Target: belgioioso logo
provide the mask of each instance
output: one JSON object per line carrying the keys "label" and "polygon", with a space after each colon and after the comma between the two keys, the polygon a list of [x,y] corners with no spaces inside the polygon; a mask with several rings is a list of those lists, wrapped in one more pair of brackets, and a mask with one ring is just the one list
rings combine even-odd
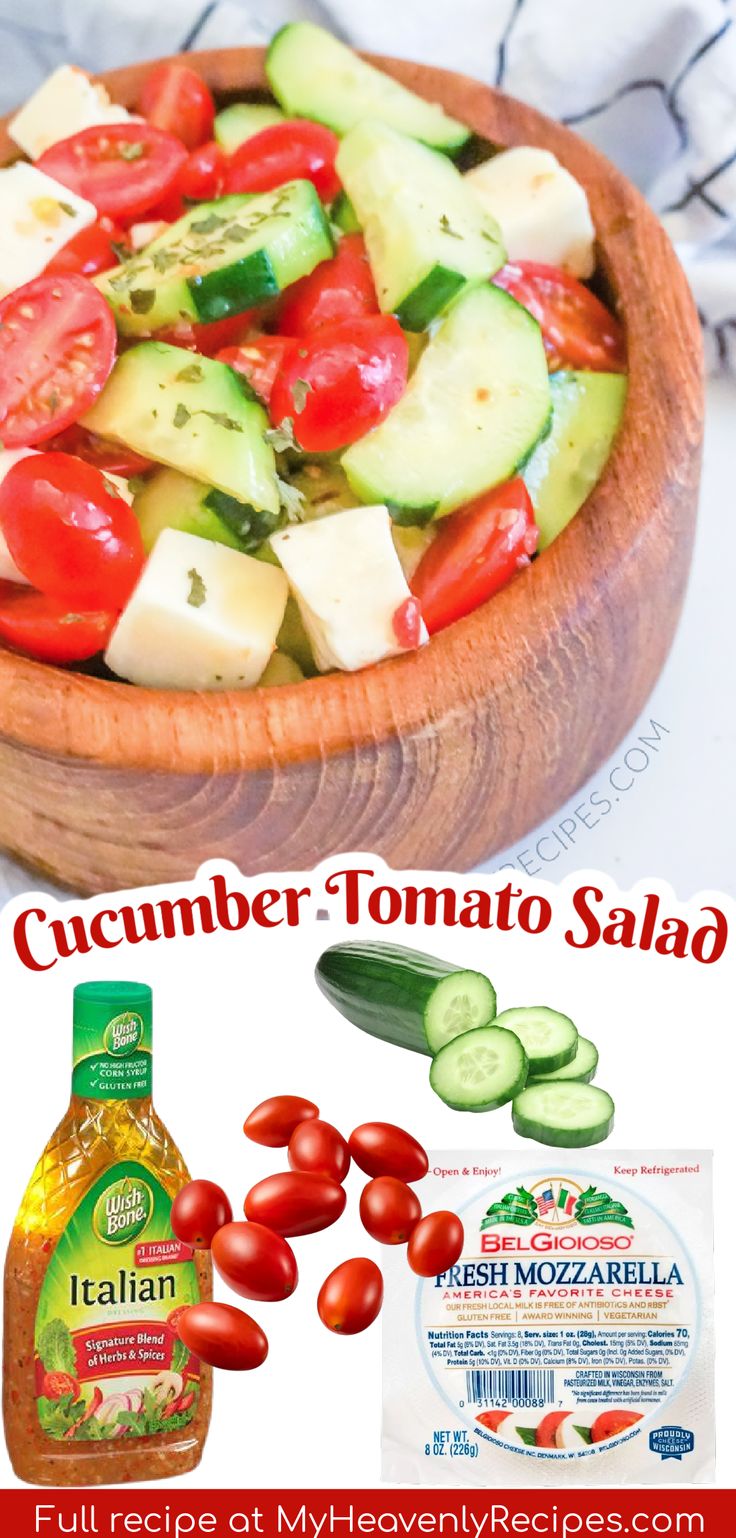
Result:
{"label": "belgioioso logo", "polygon": [[104,1048],[107,1053],[114,1056],[127,1056],[137,1049],[143,1040],[144,1023],[140,1014],[128,1011],[120,1014],[109,1021],[104,1031],[103,1042]]}
{"label": "belgioioso logo", "polygon": [[633,1222],[626,1207],[607,1193],[591,1185],[585,1188],[566,1176],[556,1177],[546,1177],[529,1187],[519,1186],[491,1205],[481,1223],[481,1231],[501,1225],[528,1227],[535,1225],[556,1229],[577,1224],[585,1227],[606,1223],[612,1223],[633,1229]]}
{"label": "belgioioso logo", "polygon": [[93,1213],[92,1224],[95,1235],[105,1244],[120,1245],[135,1240],[144,1232],[153,1214],[154,1200],[152,1191],[144,1182],[128,1177],[124,1177],[108,1185],[96,1201]]}

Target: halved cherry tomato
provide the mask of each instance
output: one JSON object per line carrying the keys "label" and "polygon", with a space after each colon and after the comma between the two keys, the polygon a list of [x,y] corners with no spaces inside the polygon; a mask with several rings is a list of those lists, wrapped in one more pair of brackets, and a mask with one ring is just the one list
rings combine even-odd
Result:
{"label": "halved cherry tomato", "polygon": [[218,361],[226,363],[247,379],[264,404],[269,405],[275,383],[292,341],[286,337],[263,334],[247,340],[236,346],[223,348],[216,353]]}
{"label": "halved cherry tomato", "polygon": [[46,274],[75,273],[90,277],[120,263],[122,251],[126,248],[124,231],[104,215],[96,223],[81,231],[54,256],[45,268]]}
{"label": "halved cherry tomato", "polygon": [[476,1416],[476,1422],[493,1432],[497,1432],[503,1421],[509,1417],[510,1410],[487,1410]]}
{"label": "halved cherry tomato", "polygon": [[58,1399],[71,1395],[74,1400],[79,1399],[80,1387],[78,1380],[72,1375],[63,1371],[53,1371],[44,1373],[43,1384],[43,1393],[47,1398]]}
{"label": "halved cherry tomato", "polygon": [[597,1443],[607,1440],[620,1434],[644,1418],[641,1413],[624,1409],[619,1409],[604,1412],[597,1417],[591,1428],[591,1442]]}
{"label": "halved cherry tomato", "polygon": [[516,299],[536,318],[541,328],[550,369],[569,368],[616,372],[625,372],[626,364],[624,334],[619,322],[599,299],[575,277],[554,266],[530,261],[510,262],[495,274],[493,281]]}
{"label": "halved cherry tomato", "polygon": [[85,609],[100,608],[121,610],[129,598],[144,566],[145,554],[138,521],[130,506],[98,469],[73,456],[53,451],[30,456],[15,462],[0,485],[0,526],[15,564],[33,587],[56,600]]}
{"label": "halved cherry tomato", "polygon": [[383,1280],[380,1270],[373,1260],[361,1257],[345,1261],[333,1270],[323,1283],[318,1296],[318,1310],[320,1318],[327,1328],[336,1334],[353,1335],[361,1332],[372,1324],[380,1312],[383,1300]]}
{"label": "halved cherry tomato", "polygon": [[409,1240],[407,1258],[411,1269],[419,1276],[434,1277],[448,1270],[461,1257],[464,1241],[464,1232],[461,1220],[455,1213],[448,1211],[437,1211],[424,1216],[413,1230]]}
{"label": "halved cherry tomato", "polygon": [[325,1176],[304,1172],[289,1172],[268,1176],[253,1186],[246,1196],[244,1206],[245,1216],[249,1221],[258,1222],[287,1238],[318,1232],[332,1225],[343,1213],[346,1203],[346,1195],[343,1186]]}
{"label": "halved cherry tomato", "polygon": [[559,1428],[572,1412],[568,1411],[553,1411],[546,1414],[538,1424],[535,1433],[535,1445],[542,1448],[558,1448],[556,1437]]}
{"label": "halved cherry tomato", "polygon": [[176,137],[147,123],[129,122],[87,128],[49,147],[37,162],[38,168],[95,205],[99,214],[123,221],[136,218],[159,202],[176,185],[186,159],[186,150]]}
{"label": "halved cherry tomato", "polygon": [[361,1221],[369,1234],[380,1243],[393,1245],[406,1243],[421,1217],[421,1205],[415,1193],[408,1184],[392,1176],[379,1176],[370,1181],[364,1188],[361,1194],[359,1208]]}
{"label": "halved cherry tomato", "polygon": [[218,1228],[232,1221],[232,1210],[228,1197],[219,1185],[206,1179],[196,1179],[185,1185],[176,1195],[171,1210],[171,1225],[173,1234],[183,1242],[195,1248],[209,1249]]}
{"label": "halved cherry tomato", "polygon": [[42,276],[5,296],[0,303],[0,438],[5,448],[30,446],[51,437],[79,419],[101,392],[115,360],[116,334],[112,312],[101,294],[85,277],[73,275]]}
{"label": "halved cherry tomato", "polygon": [[246,1118],[243,1129],[247,1138],[263,1146],[274,1148],[287,1146],[294,1131],[301,1122],[319,1118],[319,1107],[314,1103],[301,1097],[292,1095],[281,1095],[268,1098],[255,1107]]}
{"label": "halved cherry tomato", "polygon": [[351,444],[375,426],[404,393],[408,374],[408,343],[395,317],[375,315],[324,326],[309,336],[292,342],[284,356],[282,367],[271,393],[270,415],[275,424],[288,417],[293,420],[295,437],[303,450],[328,453]]}
{"label": "halved cherry tomato", "polygon": [[146,76],[139,100],[139,110],[149,123],[174,135],[191,151],[212,137],[215,112],[215,103],[209,88],[199,74],[189,65],[179,62],[157,64]]}
{"label": "halved cherry tomato", "polygon": [[20,651],[37,660],[60,665],[86,660],[104,651],[118,617],[116,611],[101,611],[85,613],[69,610],[68,606],[32,590],[9,583],[0,583],[0,639],[14,650]]}
{"label": "halved cherry tomato", "polygon": [[345,236],[339,241],[335,255],[319,264],[312,272],[289,287],[279,310],[278,329],[283,335],[304,336],[326,325],[364,315],[377,314],[379,309],[374,283],[362,235],[354,233]]}
{"label": "halved cherry tomato", "polygon": [[162,341],[211,357],[219,354],[222,349],[241,342],[247,335],[260,312],[254,309],[220,320],[204,323],[193,323],[183,320],[173,327],[155,333],[155,340]]}
{"label": "halved cherry tomato", "polygon": [[312,1172],[326,1176],[342,1184],[345,1179],[351,1162],[347,1142],[336,1128],[322,1119],[310,1119],[300,1123],[293,1132],[288,1145],[288,1162],[293,1170]]}
{"label": "halved cherry tomato", "polygon": [[390,1175],[404,1182],[412,1183],[423,1178],[428,1171],[428,1157],[422,1145],[410,1134],[396,1125],[383,1122],[369,1122],[359,1126],[351,1133],[348,1144],[352,1158],[362,1171],[372,1177]]}
{"label": "halved cherry tomato", "polygon": [[135,475],[142,475],[151,468],[153,462],[128,447],[102,438],[76,423],[53,438],[45,447],[76,456],[95,466],[104,473],[129,478]]}
{"label": "halved cherry tomato", "polygon": [[213,199],[219,196],[223,186],[228,163],[225,151],[216,141],[210,140],[191,151],[181,171],[178,184],[179,190],[183,197],[195,200]]}
{"label": "halved cherry tomato", "polygon": [[243,143],[230,158],[225,183],[226,193],[254,193],[272,190],[293,179],[311,180],[324,203],[332,202],[340,190],[340,182],[335,169],[335,159],[339,146],[339,139],[330,129],[316,122],[295,118],[269,125]]}
{"label": "halved cherry tomato", "polygon": [[426,629],[432,634],[471,612],[493,595],[519,570],[528,565],[539,539],[531,500],[523,480],[518,477],[487,493],[440,521],[435,538],[424,554],[411,580],[412,591],[419,600]]}
{"label": "halved cherry tomato", "polygon": [[212,1241],[212,1259],[217,1270],[226,1283],[239,1295],[257,1301],[280,1301],[291,1295],[297,1286],[298,1276],[297,1264],[292,1250],[285,1238],[260,1223],[239,1221],[226,1223],[217,1230]]}
{"label": "halved cherry tomato", "polygon": [[215,1302],[202,1302],[190,1306],[183,1313],[179,1327],[179,1335],[184,1344],[202,1360],[212,1366],[223,1370],[250,1370],[262,1365],[268,1353],[268,1340],[260,1326],[242,1310],[231,1305]]}

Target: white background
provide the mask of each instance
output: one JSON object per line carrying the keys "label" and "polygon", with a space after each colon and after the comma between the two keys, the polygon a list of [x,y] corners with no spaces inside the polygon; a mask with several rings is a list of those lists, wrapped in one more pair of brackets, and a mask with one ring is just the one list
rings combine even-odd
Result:
{"label": "white background", "polygon": [[[339,922],[314,922],[295,930],[255,931],[146,944],[59,963],[47,973],[32,975],[21,966],[12,947],[11,923],[28,898],[8,904],[0,920],[0,963],[4,980],[6,1038],[1,1232],[7,1235],[35,1159],[67,1104],[71,1037],[71,993],[74,982],[99,977],[133,977],[154,985],[155,1103],[195,1173],[225,1185],[236,1210],[252,1182],[285,1165],[285,1156],[247,1143],[240,1128],[249,1109],[268,1094],[303,1093],[346,1133],[364,1119],[402,1123],[435,1151],[474,1148],[491,1159],[499,1149],[534,1146],[515,1137],[506,1110],[477,1116],[450,1111],[428,1089],[428,1059],[384,1045],[350,1026],[321,998],[311,977],[319,950],[349,933]],[[405,931],[406,942],[490,973],[500,1005],[545,1002],[570,1014],[600,1048],[599,1083],[613,1094],[618,1110],[612,1145],[620,1149],[714,1149],[719,1227],[717,1256],[719,1365],[717,1418],[719,1484],[733,1484],[732,1387],[736,1367],[731,1300],[733,1181],[733,963],[728,957],[714,966],[604,946],[574,951],[560,938],[566,923],[556,922],[555,931],[538,937],[459,931]],[[315,1296],[325,1275],[343,1258],[381,1252],[361,1229],[356,1210],[363,1177],[353,1169],[348,1176],[349,1211],[335,1228],[294,1242],[302,1278],[294,1296],[283,1304],[251,1306],[272,1342],[267,1364],[251,1374],[217,1374],[213,1420],[203,1463],[180,1483],[196,1487],[344,1487],[376,1484],[380,1476],[380,1324],[353,1340],[332,1337],[316,1317]],[[546,888],[558,913],[569,919],[568,888]],[[0,1463],[0,1485],[16,1483],[3,1452]],[[350,933],[368,937],[374,930],[368,921]],[[319,891],[322,878],[315,873],[304,880]],[[218,1283],[220,1298],[236,1300]],[[202,874],[192,890],[207,889]]]}

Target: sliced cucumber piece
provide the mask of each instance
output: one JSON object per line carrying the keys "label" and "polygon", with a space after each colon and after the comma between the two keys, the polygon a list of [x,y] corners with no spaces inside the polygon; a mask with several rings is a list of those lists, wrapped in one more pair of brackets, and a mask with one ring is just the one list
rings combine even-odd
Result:
{"label": "sliced cucumber piece", "polygon": [[335,944],[322,954],[316,967],[316,983],[335,1007],[357,1027],[397,1046],[432,1055],[454,1037],[484,1026],[496,1015],[496,993],[488,978],[478,972],[462,969],[406,947],[379,942]]}
{"label": "sliced cucumber piece", "polygon": [[285,24],[274,36],[266,56],[266,72],[274,94],[288,115],[312,118],[343,134],[364,118],[373,117],[437,148],[450,152],[459,149],[471,135],[468,127],[445,113],[440,106],[426,101],[362,59],[348,47],[321,27],[307,22]]}
{"label": "sliced cucumber piece", "polygon": [[613,1129],[615,1106],[610,1094],[590,1083],[553,1082],[528,1086],[514,1099],[512,1113],[514,1129],[519,1135],[547,1145],[569,1148],[587,1147],[605,1140]]}
{"label": "sliced cucumber piece", "polygon": [[553,1082],[565,1082],[576,1081],[586,1083],[594,1078],[598,1064],[599,1056],[598,1051],[593,1041],[578,1035],[576,1055],[565,1065],[549,1072],[539,1074],[530,1070],[529,1084]]}
{"label": "sliced cucumber piece", "polygon": [[570,1018],[545,1006],[529,1006],[506,1009],[498,1018],[498,1022],[518,1035],[523,1044],[529,1060],[530,1074],[548,1073],[571,1062],[577,1050],[578,1032]]}
{"label": "sliced cucumber piece", "polygon": [[242,144],[266,127],[284,119],[284,114],[277,106],[267,103],[259,103],[237,102],[221,110],[214,119],[214,138],[230,156]]}
{"label": "sliced cucumber piece", "polygon": [[147,478],[134,500],[134,510],[139,523],[146,553],[150,553],[161,531],[169,526],[252,554],[279,526],[283,519],[280,513],[260,511],[214,488],[172,469],[163,469]]}
{"label": "sliced cucumber piece", "polygon": [[626,399],[627,380],[625,375],[599,372],[560,371],[551,376],[552,420],[550,432],[535,449],[522,473],[534,507],[536,522],[540,530],[540,548],[546,548],[578,511],[600,478],[620,424]]}
{"label": "sliced cucumber piece", "polygon": [[341,144],[336,160],[337,170],[362,227],[381,311],[395,313],[402,326],[409,331],[423,331],[469,281],[488,279],[504,264],[505,254],[498,225],[476,197],[470,186],[447,158],[382,123],[367,120],[351,130]]}
{"label": "sliced cucumber piece", "polygon": [[186,474],[277,520],[281,514],[273,450],[264,435],[268,427],[268,416],[243,379],[224,363],[164,343],[149,341],[127,349],[118,358],[102,393],[84,419],[84,425],[91,431]]}
{"label": "sliced cucumber piece", "polygon": [[549,379],[541,332],[529,313],[493,284],[483,284],[461,295],[426,346],[403,396],[379,426],[347,450],[341,460],[355,495],[369,504],[385,502],[396,522],[417,524],[447,513],[512,476],[547,427],[550,409]]}
{"label": "sliced cucumber piece", "polygon": [[333,246],[327,217],[312,182],[295,179],[268,193],[233,195],[197,205],[132,258],[94,280],[113,309],[119,330],[126,335],[147,335],[182,321],[210,322],[238,314],[273,297],[332,254]]}
{"label": "sliced cucumber piece", "polygon": [[430,1086],[446,1104],[454,1109],[477,1112],[498,1108],[519,1094],[528,1078],[528,1061],[522,1043],[514,1032],[493,1024],[456,1036],[440,1049],[435,1057],[430,1070]]}

